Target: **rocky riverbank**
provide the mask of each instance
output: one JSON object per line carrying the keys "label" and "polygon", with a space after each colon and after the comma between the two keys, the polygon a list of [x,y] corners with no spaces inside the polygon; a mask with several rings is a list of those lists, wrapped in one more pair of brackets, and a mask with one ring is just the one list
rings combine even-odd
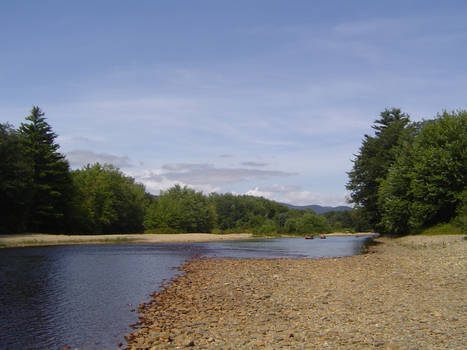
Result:
{"label": "rocky riverbank", "polygon": [[416,236],[399,239],[378,239],[368,254],[350,257],[314,260],[280,259],[219,260],[205,259],[192,261],[183,266],[184,274],[155,294],[150,302],[140,305],[140,323],[135,331],[127,335],[128,349],[163,349],[189,347],[199,349],[277,349],[281,348],[298,349],[467,349],[467,241],[461,236],[440,236],[432,237]]}

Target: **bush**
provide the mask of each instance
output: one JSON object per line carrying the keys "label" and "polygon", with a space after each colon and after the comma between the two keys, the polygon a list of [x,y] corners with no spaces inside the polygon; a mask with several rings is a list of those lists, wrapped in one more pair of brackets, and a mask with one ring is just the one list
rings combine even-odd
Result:
{"label": "bush", "polygon": [[253,230],[253,234],[258,235],[276,235],[278,231],[277,228],[276,223],[272,220],[268,219],[258,228]]}

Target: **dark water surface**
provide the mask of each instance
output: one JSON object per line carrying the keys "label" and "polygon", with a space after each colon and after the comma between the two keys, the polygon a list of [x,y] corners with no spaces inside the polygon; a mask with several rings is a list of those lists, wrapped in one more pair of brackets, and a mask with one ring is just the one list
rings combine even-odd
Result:
{"label": "dark water surface", "polygon": [[313,258],[345,256],[359,254],[367,237],[330,237],[325,240],[306,240],[302,238],[287,238],[260,240],[184,244],[129,244],[107,245],[80,245],[0,249],[0,349],[62,349],[67,345],[74,349],[117,349],[118,342],[125,342],[122,337],[131,330],[128,326],[137,321],[137,314],[131,311],[141,302],[149,300],[149,294],[160,287],[164,280],[174,277],[178,272],[174,268],[181,265],[187,260],[197,256],[240,258],[255,258],[302,257]]}

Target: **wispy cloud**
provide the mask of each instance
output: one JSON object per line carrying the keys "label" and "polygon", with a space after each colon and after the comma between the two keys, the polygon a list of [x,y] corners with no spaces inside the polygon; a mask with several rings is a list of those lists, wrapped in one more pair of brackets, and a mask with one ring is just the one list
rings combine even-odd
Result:
{"label": "wispy cloud", "polygon": [[331,206],[347,205],[347,203],[345,195],[324,194],[301,190],[296,186],[290,186],[275,185],[268,187],[255,187],[246,192],[247,195],[257,196],[262,197],[284,203],[296,205],[303,205],[316,204],[326,206],[326,205]]}
{"label": "wispy cloud", "polygon": [[296,173],[274,170],[265,170],[242,168],[220,168],[205,164],[184,164],[174,166],[164,167],[164,171],[170,169],[173,171],[163,172],[158,171],[146,174],[142,179],[146,179],[154,181],[161,181],[165,179],[175,182],[179,182],[192,185],[219,185],[242,182],[275,177],[286,177],[296,175]]}
{"label": "wispy cloud", "polygon": [[155,192],[167,189],[175,184],[179,184],[205,191],[214,191],[223,192],[223,185],[241,183],[254,182],[272,178],[293,176],[297,174],[295,173],[276,170],[268,170],[245,168],[230,168],[218,167],[207,164],[183,163],[165,164],[161,169],[145,170],[135,170],[129,173],[135,177],[137,181],[143,183],[150,191]]}
{"label": "wispy cloud", "polygon": [[200,170],[205,169],[213,167],[212,166],[208,164],[204,164],[184,163],[169,163],[171,164],[166,164],[162,166],[162,169],[172,171],[179,172],[196,170]]}
{"label": "wispy cloud", "polygon": [[244,161],[246,162],[242,162],[241,165],[249,167],[264,167],[268,165],[268,163],[259,162],[249,161]]}
{"label": "wispy cloud", "polygon": [[[269,6],[268,1],[246,5],[249,11],[232,12],[220,4],[214,11],[192,10],[191,6],[168,5],[163,12],[157,11],[159,4],[149,5],[151,12],[132,6],[135,16],[128,16],[125,6],[114,11],[104,19],[105,26],[123,22],[118,31],[102,31],[96,38],[95,29],[103,26],[102,17],[89,17],[90,26],[63,26],[64,31],[53,30],[57,17],[55,11],[44,11],[45,21],[51,24],[44,35],[35,38],[22,30],[20,18],[33,18],[38,14],[26,9],[5,14],[13,20],[4,22],[13,29],[7,39],[8,55],[0,55],[0,75],[12,83],[0,85],[0,116],[18,126],[31,107],[28,103],[39,103],[58,136],[58,142],[75,168],[93,162],[107,162],[123,168],[154,193],[178,183],[205,191],[223,191],[248,192],[298,204],[342,202],[345,194],[346,171],[350,171],[352,155],[357,152],[364,134],[371,132],[371,125],[385,107],[399,107],[417,120],[431,117],[444,109],[466,108],[467,76],[465,71],[467,32],[465,5],[430,2],[426,4],[405,6],[403,12],[393,3],[374,7],[356,3],[346,9],[323,2],[318,15],[313,14],[311,2]],[[72,45],[63,50],[68,27],[74,39],[87,44],[79,49]],[[188,16],[194,20],[173,27],[169,17]],[[23,53],[32,46],[44,51],[42,60]],[[77,20],[66,15],[60,21],[69,23]],[[40,87],[30,83],[31,79],[42,82]],[[267,8],[268,16],[257,16]],[[132,43],[122,49],[122,42]],[[81,15],[89,10],[83,6]]]}
{"label": "wispy cloud", "polygon": [[105,164],[103,163],[111,164],[119,168],[124,168],[133,167],[128,156],[120,156],[104,153],[97,153],[93,151],[87,150],[72,150],[74,151],[67,152],[66,156],[72,168],[78,168],[84,166],[88,164],[98,163]]}
{"label": "wispy cloud", "polygon": [[194,169],[183,173],[173,172],[164,174],[165,177],[171,180],[180,181],[184,183],[189,183],[194,185],[205,184],[210,184],[215,185],[241,182],[262,179],[266,179],[272,177],[285,177],[294,175],[294,173],[281,171],[235,168],[207,168],[205,169]]}

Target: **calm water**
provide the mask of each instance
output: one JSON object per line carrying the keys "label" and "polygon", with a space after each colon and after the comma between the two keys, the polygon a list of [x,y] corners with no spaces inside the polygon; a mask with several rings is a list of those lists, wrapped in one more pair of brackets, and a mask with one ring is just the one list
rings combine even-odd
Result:
{"label": "calm water", "polygon": [[127,326],[137,321],[137,314],[131,311],[140,303],[149,299],[148,295],[178,273],[174,268],[181,265],[188,259],[198,256],[241,258],[307,257],[312,258],[354,255],[360,252],[366,238],[344,237],[331,237],[325,240],[296,238],[186,244],[154,244],[86,245],[0,249],[0,349],[62,349],[65,345],[81,349],[116,349],[119,341],[124,343],[123,336],[132,330]]}

